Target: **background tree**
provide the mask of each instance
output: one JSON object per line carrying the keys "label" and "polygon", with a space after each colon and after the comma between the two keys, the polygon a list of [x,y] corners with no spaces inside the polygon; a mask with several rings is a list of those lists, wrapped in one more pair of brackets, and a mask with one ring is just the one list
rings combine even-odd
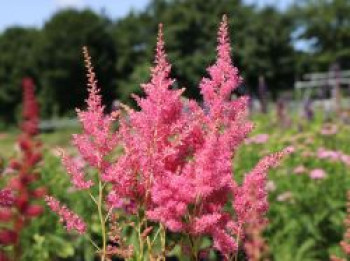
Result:
{"label": "background tree", "polygon": [[205,74],[205,66],[213,62],[215,52],[211,51],[215,48],[214,33],[218,21],[223,13],[228,14],[231,31],[231,37],[233,44],[233,56],[237,65],[242,68],[245,85],[251,89],[256,89],[258,75],[264,74],[273,91],[292,86],[293,78],[293,58],[294,50],[290,38],[291,24],[287,17],[273,8],[267,8],[261,11],[252,6],[247,5],[239,0],[227,0],[218,2],[214,0],[203,1],[199,0],[174,0],[170,1],[160,0],[153,0],[144,12],[137,14],[133,13],[116,23],[114,27],[114,32],[117,49],[123,49],[118,65],[119,74],[125,77],[123,83],[118,85],[123,100],[131,93],[140,90],[138,84],[145,81],[146,73],[151,60],[151,51],[154,47],[154,39],[148,37],[155,33],[158,23],[164,23],[165,38],[167,39],[167,50],[169,54],[169,58],[173,65],[173,75],[177,80],[178,87],[187,87],[186,96],[198,98],[199,91],[197,85],[200,79],[201,75]]}
{"label": "background tree", "polygon": [[81,107],[83,100],[81,97],[87,96],[84,89],[85,83],[85,75],[82,54],[82,47],[86,45],[89,49],[94,61],[94,63],[103,95],[105,104],[109,105],[115,96],[115,77],[114,68],[116,61],[116,53],[114,43],[110,31],[110,22],[104,17],[100,16],[89,10],[80,11],[74,10],[66,10],[55,14],[43,27],[41,46],[38,56],[38,67],[43,69],[40,73],[41,79],[41,91],[42,111],[45,116],[56,114],[61,115],[71,111],[76,107]]}
{"label": "background tree", "polygon": [[305,56],[310,56],[310,51],[312,54],[311,59],[305,58],[300,58],[304,60],[314,68],[320,70],[328,70],[330,65],[336,61],[340,64],[342,68],[349,68],[350,64],[350,15],[350,1],[346,0],[299,0],[296,4],[290,11],[293,15],[295,27],[300,32],[297,39],[307,41],[308,52]]}
{"label": "background tree", "polygon": [[28,29],[16,27],[8,28],[0,37],[0,102],[0,122],[13,122],[16,120],[17,112],[21,99],[21,95],[22,91],[21,86],[21,81],[23,77],[28,76],[36,77],[37,73],[37,69],[35,65],[33,55],[34,49],[37,44],[37,39],[40,32],[35,29]]}

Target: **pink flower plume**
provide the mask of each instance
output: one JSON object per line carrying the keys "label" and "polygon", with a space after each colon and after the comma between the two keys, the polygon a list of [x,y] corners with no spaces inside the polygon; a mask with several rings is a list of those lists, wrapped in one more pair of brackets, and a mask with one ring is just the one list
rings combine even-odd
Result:
{"label": "pink flower plume", "polygon": [[65,224],[67,231],[70,231],[75,230],[80,234],[84,234],[86,230],[86,225],[84,221],[76,214],[74,213],[70,210],[64,205],[60,205],[60,202],[56,199],[52,197],[47,196],[46,195],[45,200],[50,209],[57,214],[60,218],[60,222]]}

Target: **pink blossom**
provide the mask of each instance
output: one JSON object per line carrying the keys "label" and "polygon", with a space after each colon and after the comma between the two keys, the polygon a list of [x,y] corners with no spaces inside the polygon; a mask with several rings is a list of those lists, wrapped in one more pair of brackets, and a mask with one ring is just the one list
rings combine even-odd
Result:
{"label": "pink blossom", "polygon": [[332,124],[325,124],[321,130],[320,133],[325,136],[329,136],[334,135],[338,132],[338,127],[336,125]]}
{"label": "pink blossom", "polygon": [[299,174],[306,173],[307,171],[306,167],[304,165],[301,165],[297,166],[295,169],[294,167],[293,173],[295,174]]}
{"label": "pink blossom", "polygon": [[314,180],[323,179],[326,177],[326,172],[322,169],[315,169],[311,170],[311,171],[309,175],[311,179],[316,179]]}
{"label": "pink blossom", "polygon": [[73,143],[77,148],[85,161],[92,166],[98,168],[101,172],[109,165],[105,158],[115,147],[118,140],[117,133],[112,133],[112,125],[115,119],[110,115],[104,115],[104,107],[102,104],[102,98],[99,93],[100,91],[97,85],[97,81],[91,63],[91,59],[85,47],[84,50],[84,54],[87,71],[89,91],[89,96],[86,102],[88,106],[87,111],[77,110],[79,121],[81,122],[83,129],[83,133],[73,135]]}
{"label": "pink blossom", "polygon": [[285,152],[290,153],[288,154],[292,154],[295,153],[296,149],[295,146],[289,146],[285,148]]}
{"label": "pink blossom", "polygon": [[350,155],[344,154],[344,153],[340,151],[336,151],[328,150],[324,148],[319,148],[317,152],[317,157],[321,159],[328,159],[334,162],[339,161],[340,161],[347,165],[350,165]]}
{"label": "pink blossom", "polygon": [[[146,191],[149,190],[155,180],[162,176],[166,175],[167,171],[173,171],[182,164],[184,158],[187,153],[186,150],[190,151],[192,146],[189,142],[196,142],[194,135],[193,135],[197,128],[184,125],[183,104],[181,97],[183,90],[175,90],[170,88],[174,81],[170,76],[171,67],[167,60],[164,48],[162,25],[160,25],[156,52],[155,66],[151,69],[152,73],[151,79],[148,83],[141,85],[146,95],[144,98],[134,96],[141,110],[135,111],[130,110],[127,118],[121,118],[119,133],[125,153],[103,173],[103,179],[114,184],[114,190],[118,195],[119,198],[140,198],[147,201],[150,199],[150,194],[147,194],[147,200],[144,196]],[[179,135],[183,131],[187,133],[180,137]],[[183,156],[178,154],[183,152]],[[187,137],[191,138],[187,141]]]}
{"label": "pink blossom", "polygon": [[337,151],[326,150],[325,148],[319,148],[317,152],[317,157],[320,159],[329,159],[333,161],[337,161],[340,160],[342,154]]}
{"label": "pink blossom", "polygon": [[5,189],[7,188],[0,190],[0,207],[10,207],[14,202],[14,197],[10,189]]}
{"label": "pink blossom", "polygon": [[270,181],[267,181],[266,185],[265,189],[266,187],[266,191],[271,192],[276,190],[276,185],[273,180],[268,180]]}
{"label": "pink blossom", "polygon": [[276,200],[281,202],[290,201],[293,199],[293,193],[291,191],[287,191],[283,193],[282,193],[277,196]]}
{"label": "pink blossom", "polygon": [[267,134],[258,134],[258,135],[251,137],[245,140],[245,144],[263,144],[267,142],[269,138],[269,135]]}
{"label": "pink blossom", "polygon": [[264,215],[268,209],[268,205],[266,187],[266,174],[269,168],[276,166],[284,155],[286,151],[278,153],[267,156],[260,160],[253,170],[245,176],[242,186],[235,189],[234,192],[234,205],[235,209],[238,219],[241,224],[248,223],[250,222],[250,218],[254,212],[258,213],[262,220],[264,219]]}
{"label": "pink blossom", "polygon": [[90,188],[93,184],[92,180],[85,181],[84,176],[84,174],[82,170],[81,165],[77,164],[77,161],[71,158],[62,150],[61,152],[62,156],[62,162],[70,176],[71,176],[71,181],[75,188],[82,190],[82,189],[86,189]]}
{"label": "pink blossom", "polygon": [[80,234],[84,234],[86,230],[86,225],[84,221],[76,214],[74,213],[70,210],[64,205],[60,205],[60,202],[56,199],[52,197],[47,196],[46,195],[45,200],[47,204],[53,212],[55,212],[60,218],[60,222],[65,224],[67,231],[70,231],[75,230]]}
{"label": "pink blossom", "polygon": [[343,163],[349,166],[350,166],[350,155],[345,155],[347,154],[340,153],[340,158]]}

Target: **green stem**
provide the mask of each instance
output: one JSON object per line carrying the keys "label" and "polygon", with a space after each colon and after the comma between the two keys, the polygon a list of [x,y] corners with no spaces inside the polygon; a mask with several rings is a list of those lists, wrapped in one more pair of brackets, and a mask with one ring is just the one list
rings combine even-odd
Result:
{"label": "green stem", "polygon": [[165,261],[166,251],[166,232],[165,227],[161,224],[160,223],[160,228],[161,234],[160,232],[161,240],[161,246],[162,256],[164,259]]}
{"label": "green stem", "polygon": [[91,237],[87,235],[87,238],[90,242],[96,249],[97,251],[101,251],[101,250],[91,238]]}
{"label": "green stem", "polygon": [[198,252],[196,239],[193,239],[191,235],[189,235],[189,239],[191,247],[192,260],[197,261],[198,259]]}
{"label": "green stem", "polygon": [[105,261],[106,259],[106,244],[107,246],[106,237],[105,218],[104,218],[102,209],[103,197],[103,186],[101,181],[99,181],[99,194],[97,208],[98,206],[98,211],[100,222],[102,234],[102,241],[103,241],[101,257],[101,261]]}
{"label": "green stem", "polygon": [[141,220],[140,215],[138,215],[138,229],[137,233],[138,231],[139,245],[139,253],[138,260],[142,261],[143,259],[144,247],[143,240],[141,234],[142,224],[143,222]]}

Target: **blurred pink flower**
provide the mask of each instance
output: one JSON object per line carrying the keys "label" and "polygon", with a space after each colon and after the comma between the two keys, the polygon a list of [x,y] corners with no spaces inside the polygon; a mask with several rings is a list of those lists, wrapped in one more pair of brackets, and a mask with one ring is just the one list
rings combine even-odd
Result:
{"label": "blurred pink flower", "polygon": [[295,146],[289,145],[291,146],[288,146],[285,150],[290,154],[294,153],[296,150]]}
{"label": "blurred pink flower", "polygon": [[323,179],[326,177],[326,172],[322,169],[316,168],[318,169],[315,169],[311,170],[311,171],[309,175],[311,179],[316,179],[314,180]]}
{"label": "blurred pink flower", "polygon": [[267,181],[265,189],[267,189],[265,190],[271,192],[276,190],[276,183],[275,185],[274,181],[270,180],[268,181]]}
{"label": "blurred pink flower", "polygon": [[350,155],[348,155],[341,153],[340,156],[341,161],[345,164],[349,166],[350,166]]}
{"label": "blurred pink flower", "polygon": [[344,154],[344,153],[340,151],[336,151],[328,150],[324,148],[319,148],[317,152],[317,157],[320,159],[328,159],[335,162],[336,161],[340,161],[347,165],[350,165],[350,155]]}
{"label": "blurred pink flower", "polygon": [[293,199],[293,193],[290,191],[285,191],[287,192],[282,193],[277,196],[276,200],[282,202],[289,201]]}
{"label": "blurred pink flower", "polygon": [[332,124],[327,124],[325,125],[324,125],[320,132],[322,135],[327,136],[333,135],[337,133],[338,131],[338,129],[336,125]]}
{"label": "blurred pink flower", "polygon": [[269,138],[269,135],[267,134],[258,134],[258,135],[251,137],[245,140],[245,144],[263,144],[267,142]]}
{"label": "blurred pink flower", "polygon": [[15,171],[16,170],[9,166],[7,167],[6,167],[2,173],[2,175],[6,175],[13,174]]}
{"label": "blurred pink flower", "polygon": [[327,150],[324,148],[319,148],[317,152],[317,157],[320,159],[329,159],[333,161],[336,161],[340,159],[341,153],[337,151]]}
{"label": "blurred pink flower", "polygon": [[301,174],[306,172],[308,170],[304,167],[306,166],[301,165],[297,166],[295,169],[294,167],[293,173],[296,174]]}

